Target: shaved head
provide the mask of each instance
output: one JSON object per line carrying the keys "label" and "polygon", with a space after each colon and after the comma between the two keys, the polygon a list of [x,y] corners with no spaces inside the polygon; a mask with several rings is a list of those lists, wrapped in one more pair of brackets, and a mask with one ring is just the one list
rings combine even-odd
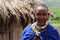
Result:
{"label": "shaved head", "polygon": [[47,22],[49,18],[48,8],[45,4],[41,3],[39,4],[35,7],[35,11],[34,15],[35,13],[35,18],[38,26],[42,26],[46,25]]}
{"label": "shaved head", "polygon": [[35,6],[35,11],[37,11],[41,9],[44,9],[48,11],[48,8],[45,4],[41,3]]}

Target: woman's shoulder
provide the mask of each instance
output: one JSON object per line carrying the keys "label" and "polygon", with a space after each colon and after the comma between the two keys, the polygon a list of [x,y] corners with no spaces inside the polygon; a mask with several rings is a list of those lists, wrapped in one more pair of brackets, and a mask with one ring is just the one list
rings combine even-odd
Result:
{"label": "woman's shoulder", "polygon": [[57,31],[57,29],[55,28],[56,27],[50,24],[48,24],[46,28],[46,30],[50,32],[53,31]]}
{"label": "woman's shoulder", "polygon": [[24,30],[26,31],[31,30],[31,24],[28,24],[25,28]]}
{"label": "woman's shoulder", "polygon": [[29,23],[23,31],[25,33],[34,33],[31,27],[31,23],[30,25]]}

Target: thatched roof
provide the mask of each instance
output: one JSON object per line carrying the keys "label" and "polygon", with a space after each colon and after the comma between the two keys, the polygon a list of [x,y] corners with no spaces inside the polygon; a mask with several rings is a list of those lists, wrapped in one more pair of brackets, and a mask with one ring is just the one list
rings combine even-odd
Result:
{"label": "thatched roof", "polygon": [[[6,27],[8,28],[9,27],[15,23],[18,21],[16,20],[20,21],[20,24],[24,26],[25,26],[29,23],[34,21],[30,21],[34,19],[34,17],[33,13],[35,10],[34,11],[34,6],[40,3],[42,1],[38,0],[0,0],[0,28],[2,28],[4,29],[0,29],[1,32],[1,30],[5,30],[5,26]],[[7,29],[7,30],[8,30],[9,29]],[[3,28],[3,27],[4,27],[4,28]]]}
{"label": "thatched roof", "polygon": [[34,11],[34,6],[40,2],[40,0],[0,0],[0,28],[3,28],[1,29],[0,30],[0,31],[9,30],[7,29],[18,21],[20,21],[21,25],[25,26],[32,21],[30,20],[35,18],[34,17],[32,14]]}

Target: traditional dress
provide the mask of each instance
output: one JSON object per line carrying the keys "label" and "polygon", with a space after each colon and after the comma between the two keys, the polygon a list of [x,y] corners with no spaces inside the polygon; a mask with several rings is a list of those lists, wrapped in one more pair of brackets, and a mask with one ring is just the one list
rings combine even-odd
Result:
{"label": "traditional dress", "polygon": [[[36,24],[35,23],[31,25],[30,23],[23,31],[20,39],[21,40],[60,40],[60,38],[57,30],[55,30],[57,29],[52,26],[53,25],[47,24],[46,27],[41,27],[46,29],[42,32],[39,32],[37,29],[39,28],[36,28]],[[33,27],[33,25],[34,25],[34,26]]]}

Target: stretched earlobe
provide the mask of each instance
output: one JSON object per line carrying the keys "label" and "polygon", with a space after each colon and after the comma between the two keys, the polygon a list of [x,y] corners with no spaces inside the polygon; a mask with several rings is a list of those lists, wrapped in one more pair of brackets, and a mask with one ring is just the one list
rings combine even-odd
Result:
{"label": "stretched earlobe", "polygon": [[50,16],[50,13],[48,11],[48,16]]}
{"label": "stretched earlobe", "polygon": [[49,20],[51,16],[49,12],[48,15],[48,20]]}

